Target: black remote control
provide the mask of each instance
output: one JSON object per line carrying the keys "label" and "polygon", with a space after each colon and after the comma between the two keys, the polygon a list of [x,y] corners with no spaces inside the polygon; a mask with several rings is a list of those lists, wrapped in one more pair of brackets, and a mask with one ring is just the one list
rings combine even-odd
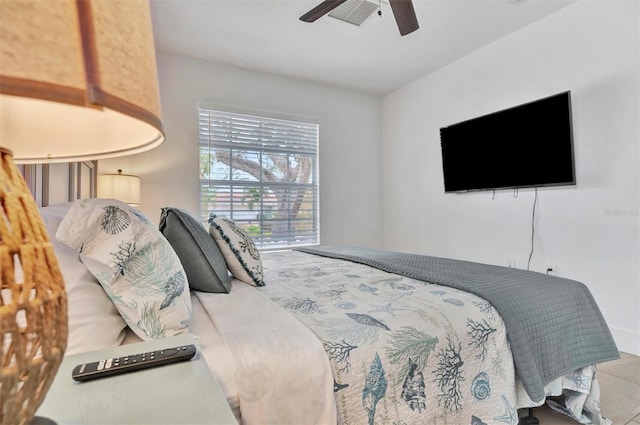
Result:
{"label": "black remote control", "polygon": [[77,381],[85,381],[134,371],[168,364],[178,362],[190,360],[196,354],[196,348],[194,344],[186,345],[148,352],[119,357],[105,359],[95,362],[80,364],[75,367],[72,372],[72,378]]}

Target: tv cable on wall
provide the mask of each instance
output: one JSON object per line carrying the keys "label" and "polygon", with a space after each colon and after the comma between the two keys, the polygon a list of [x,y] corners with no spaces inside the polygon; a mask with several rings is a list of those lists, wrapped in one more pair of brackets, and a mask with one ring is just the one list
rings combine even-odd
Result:
{"label": "tv cable on wall", "polygon": [[531,248],[527,264],[527,270],[530,270],[530,265],[531,261],[534,251],[534,247],[535,225],[535,220],[536,206],[538,198],[538,188],[536,187],[534,191],[535,193],[533,207],[531,226]]}

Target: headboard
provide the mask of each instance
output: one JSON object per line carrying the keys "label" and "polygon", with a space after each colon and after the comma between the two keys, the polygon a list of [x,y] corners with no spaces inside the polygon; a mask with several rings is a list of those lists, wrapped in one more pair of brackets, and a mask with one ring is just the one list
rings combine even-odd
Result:
{"label": "headboard", "polygon": [[97,196],[97,161],[82,161],[84,162],[43,164],[30,164],[18,165],[32,194],[38,206],[45,207],[51,204],[73,201],[82,198],[93,198]]}

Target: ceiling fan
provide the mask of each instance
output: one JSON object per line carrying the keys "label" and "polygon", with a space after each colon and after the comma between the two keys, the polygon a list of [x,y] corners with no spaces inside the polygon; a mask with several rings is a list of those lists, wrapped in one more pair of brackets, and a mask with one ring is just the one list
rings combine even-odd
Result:
{"label": "ceiling fan", "polygon": [[[403,36],[417,30],[419,26],[413,5],[411,0],[388,0],[390,4],[401,35]],[[300,20],[311,23],[330,12],[348,0],[326,0],[321,3],[300,17]]]}

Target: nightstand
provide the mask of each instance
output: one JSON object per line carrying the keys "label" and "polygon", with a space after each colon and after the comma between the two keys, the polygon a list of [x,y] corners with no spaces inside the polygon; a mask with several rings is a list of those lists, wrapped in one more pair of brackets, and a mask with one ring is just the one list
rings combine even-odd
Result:
{"label": "nightstand", "polygon": [[103,359],[189,344],[197,344],[193,335],[184,334],[173,337],[117,347],[65,357],[53,383],[36,415],[55,420],[58,425],[73,424],[200,424],[237,425],[236,420],[222,392],[199,351],[192,360],[79,383],[71,379],[71,372],[76,365]]}

